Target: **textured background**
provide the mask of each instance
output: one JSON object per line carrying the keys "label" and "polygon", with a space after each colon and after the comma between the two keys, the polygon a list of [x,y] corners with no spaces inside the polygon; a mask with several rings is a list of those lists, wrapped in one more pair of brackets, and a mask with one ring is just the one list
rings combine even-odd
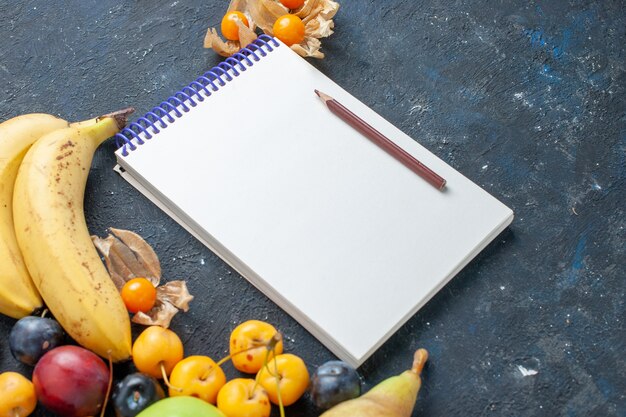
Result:
{"label": "textured background", "polygon": [[[626,98],[626,13],[623,1],[497,1],[356,0],[345,1],[336,19],[336,34],[324,42],[325,60],[312,62],[324,73],[516,211],[516,221],[417,314],[360,369],[366,389],[409,366],[414,349],[423,345],[432,353],[414,416],[626,416],[626,387],[624,293]],[[132,104],[140,115],[221,60],[201,45],[206,27],[218,25],[228,1],[193,0],[73,0],[54,2],[0,0],[0,119],[34,111],[49,112],[76,121]],[[104,236],[109,226],[135,230],[152,244],[161,258],[165,279],[186,279],[195,298],[190,312],[176,317],[172,328],[181,335],[188,353],[222,357],[226,351],[229,332],[241,321],[255,317],[273,322],[286,336],[286,350],[302,355],[310,369],[334,357],[295,322],[114,173],[114,142],[109,141],[97,151],[86,193],[86,211],[90,232]],[[31,370],[13,360],[4,341],[0,346],[0,371],[16,370],[30,376]],[[318,416],[307,396],[287,410],[290,416]],[[0,317],[0,337],[7,337],[14,320]],[[346,322],[359,320],[358,310]],[[238,374],[226,365],[228,377]],[[49,416],[38,408],[35,416]]]}

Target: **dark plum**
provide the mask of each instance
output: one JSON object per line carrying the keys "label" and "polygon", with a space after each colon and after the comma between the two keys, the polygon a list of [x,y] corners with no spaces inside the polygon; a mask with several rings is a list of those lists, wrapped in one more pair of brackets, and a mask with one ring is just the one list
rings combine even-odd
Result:
{"label": "dark plum", "polygon": [[359,375],[353,367],[342,361],[330,361],[320,365],[312,376],[311,381],[310,393],[313,401],[316,406],[322,409],[327,409],[339,403],[359,396],[361,392],[361,387]]}
{"label": "dark plum", "polygon": [[112,403],[117,417],[133,417],[153,403],[165,397],[164,391],[156,379],[145,374],[139,373],[134,373],[127,376],[116,385],[112,395]]}
{"label": "dark plum", "polygon": [[62,344],[64,339],[64,334],[60,325],[52,319],[32,316],[28,316],[18,320],[11,330],[9,337],[9,345],[12,355],[19,361],[29,365],[34,366],[37,362],[45,353]]}

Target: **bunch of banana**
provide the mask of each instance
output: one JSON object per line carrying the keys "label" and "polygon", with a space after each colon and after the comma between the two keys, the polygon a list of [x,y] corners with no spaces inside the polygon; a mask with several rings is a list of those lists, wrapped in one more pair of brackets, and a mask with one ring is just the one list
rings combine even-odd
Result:
{"label": "bunch of banana", "polygon": [[16,117],[0,124],[0,313],[16,318],[24,317],[42,306],[43,302],[31,279],[24,262],[16,240],[13,221],[13,196],[14,184],[21,162],[31,145],[40,137],[55,130],[69,127],[69,122],[47,114],[28,114]]}
{"label": "bunch of banana", "polygon": [[[118,291],[112,282],[92,243],[84,217],[83,200],[88,173],[95,150],[103,141],[117,133],[126,124],[126,116],[133,110],[126,110],[87,121],[70,125],[65,121],[46,115],[28,115],[10,120],[0,125],[0,181],[2,189],[2,212],[0,256],[7,256],[13,269],[7,272],[4,260],[0,263],[0,312],[15,317],[24,316],[41,305],[40,294],[46,305],[68,334],[83,346],[106,358],[118,361],[130,358],[131,348],[130,321]],[[21,296],[16,296],[15,288],[19,282]],[[21,143],[21,150],[10,142]],[[19,130],[30,133],[14,133]]]}

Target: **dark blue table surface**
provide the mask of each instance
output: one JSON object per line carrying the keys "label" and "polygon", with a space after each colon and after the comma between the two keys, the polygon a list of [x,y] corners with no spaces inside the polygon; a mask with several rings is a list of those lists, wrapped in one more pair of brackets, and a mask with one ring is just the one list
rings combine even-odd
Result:
{"label": "dark blue table surface", "polygon": [[[346,0],[336,18],[336,33],[323,43],[327,58],[312,64],[515,211],[515,222],[423,308],[359,369],[366,388],[409,367],[413,350],[425,346],[431,355],[414,416],[626,416],[626,388],[624,290],[626,99],[626,9],[622,1],[500,1]],[[132,104],[140,115],[221,60],[202,45],[206,27],[218,25],[228,1],[172,0],[73,0],[54,2],[0,0],[0,120],[27,112],[49,112],[76,121]],[[152,244],[162,260],[165,279],[186,279],[195,298],[190,312],[176,317],[171,327],[182,337],[187,353],[223,357],[231,329],[242,320],[256,318],[272,322],[286,335],[286,349],[303,357],[310,369],[334,357],[305,330],[113,172],[115,144],[110,140],[98,150],[89,179],[85,207],[90,232],[103,236],[108,226],[136,230]],[[5,342],[0,345],[0,371],[15,370],[30,376],[31,369],[14,361]],[[306,396],[287,410],[289,416],[315,416],[319,414]],[[0,318],[0,335],[8,335],[14,319]],[[228,365],[224,366],[228,377],[239,375]],[[39,408],[34,416],[50,416]],[[357,312],[345,322],[360,320]]]}

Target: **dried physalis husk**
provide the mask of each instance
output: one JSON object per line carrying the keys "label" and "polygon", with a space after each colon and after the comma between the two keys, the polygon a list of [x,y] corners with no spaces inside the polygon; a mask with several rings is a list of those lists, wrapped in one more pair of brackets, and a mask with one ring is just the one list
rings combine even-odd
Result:
{"label": "dried physalis husk", "polygon": [[250,0],[245,3],[246,8],[245,11],[249,13],[257,26],[265,33],[269,35],[273,35],[273,25],[277,18],[289,13],[289,10],[276,0]]}
{"label": "dried physalis husk", "polygon": [[222,56],[228,57],[233,55],[238,52],[242,48],[251,43],[258,38],[255,31],[256,25],[254,21],[246,10],[246,4],[248,0],[232,0],[226,12],[235,11],[241,11],[245,14],[249,24],[249,27],[241,22],[237,22],[238,27],[239,41],[223,40],[218,34],[216,28],[209,28],[205,36],[204,43],[204,47],[212,49],[217,53]]}
{"label": "dried physalis husk", "polygon": [[293,50],[301,56],[305,57],[309,57],[321,59],[325,56],[320,50],[321,46],[321,41],[316,38],[308,38],[303,43],[296,45],[292,45],[291,48]]}
{"label": "dried physalis husk", "polygon": [[179,309],[185,312],[189,311],[189,303],[194,297],[189,294],[185,281],[173,281],[156,288],[157,292],[157,300],[153,308],[147,315],[139,311],[133,318],[133,322],[149,326],[152,325],[159,325],[167,328],[173,316],[177,313]]}
{"label": "dried physalis husk", "polygon": [[110,228],[110,235],[104,239],[92,235],[92,240],[96,248],[104,258],[109,274],[119,291],[127,281],[136,277],[143,277],[149,280],[155,287],[159,284],[161,277],[161,270],[158,258],[151,246],[137,234],[126,230]]}
{"label": "dried physalis husk", "polygon": [[127,281],[137,277],[143,277],[147,279],[156,287],[157,297],[154,307],[146,313],[139,312],[133,316],[132,321],[136,323],[147,325],[157,325],[168,328],[173,317],[179,310],[188,311],[190,301],[194,298],[189,292],[185,282],[180,280],[172,281],[160,286],[161,274],[161,267],[157,256],[153,249],[145,240],[135,233],[127,230],[109,228],[110,234],[104,239],[97,236],[92,236],[92,240],[96,248],[103,257],[110,276],[119,291]]}
{"label": "dried physalis husk", "polygon": [[210,28],[207,32],[204,42],[204,47],[213,49],[217,53],[222,56],[231,56],[238,52],[243,47],[251,43],[258,38],[255,32],[240,21],[237,22],[239,30],[239,41],[223,41],[214,28]]}
{"label": "dried physalis husk", "polygon": [[135,323],[147,326],[157,325],[166,328],[168,328],[171,322],[172,318],[176,315],[179,310],[174,306],[167,302],[161,302],[157,299],[155,305],[148,313],[138,312],[133,316],[132,321]]}
{"label": "dried physalis husk", "polygon": [[217,53],[222,56],[231,56],[237,52],[238,52],[241,47],[239,41],[223,41],[217,33],[216,28],[211,28],[207,31],[204,42],[204,47],[213,49]]}
{"label": "dried physalis husk", "polygon": [[237,21],[238,30],[240,45],[245,46],[250,44],[257,39],[258,35],[241,21]]}
{"label": "dried physalis husk", "polygon": [[[290,47],[301,56],[321,59],[325,56],[321,51],[321,38],[328,37],[333,33],[334,23],[332,19],[338,11],[339,4],[331,0],[306,0],[302,7],[291,12],[301,18],[305,26],[305,37],[302,43]],[[277,0],[232,0],[227,11],[241,11],[246,15],[253,29],[256,25],[266,34],[273,35],[273,25],[277,18],[290,12]],[[209,29],[205,38],[205,47],[213,49],[222,56],[230,56],[238,52],[240,48],[247,45],[256,38],[242,38],[242,24],[240,24],[240,42],[230,41],[224,42],[213,28]]]}

